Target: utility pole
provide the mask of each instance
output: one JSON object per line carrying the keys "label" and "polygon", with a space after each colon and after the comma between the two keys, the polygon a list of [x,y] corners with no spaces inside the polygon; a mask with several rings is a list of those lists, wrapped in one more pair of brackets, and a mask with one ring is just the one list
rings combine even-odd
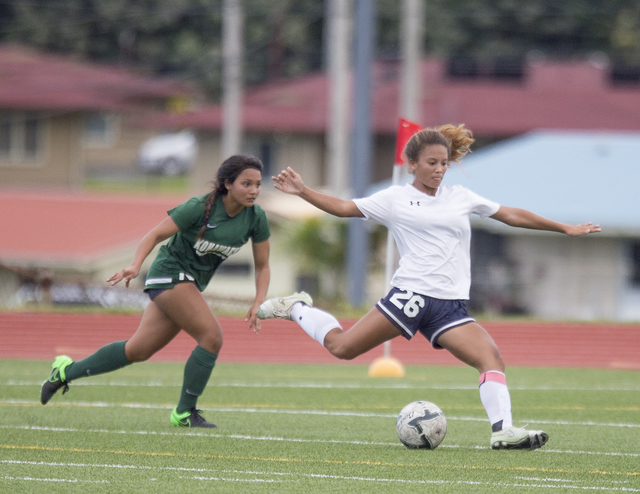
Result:
{"label": "utility pole", "polygon": [[[424,18],[422,0],[403,0],[401,24],[401,45],[402,63],[401,68],[399,117],[417,123],[421,123],[421,101],[420,88],[422,87],[420,77],[420,67],[424,32],[423,28]],[[389,287],[392,276],[398,265],[398,255],[394,240],[389,231],[387,239],[387,257],[385,277],[385,286]],[[401,175],[406,172],[403,166],[393,165],[392,185],[398,185],[401,181]]]}
{"label": "utility pole", "polygon": [[[374,0],[356,0],[355,42],[354,116],[352,147],[352,190],[354,197],[363,197],[369,184],[372,150],[371,95],[371,76],[374,42],[375,9]],[[351,218],[349,227],[347,261],[349,302],[354,306],[364,305],[366,292],[366,274],[369,255],[368,233],[364,221],[358,218]]]}
{"label": "utility pole", "polygon": [[241,0],[223,0],[222,10],[223,18],[222,26],[223,54],[223,120],[221,154],[222,161],[241,151],[242,131],[242,101],[243,97],[242,80],[243,50],[242,46],[243,30],[243,17]]}
{"label": "utility pole", "polygon": [[332,195],[342,198],[347,198],[350,189],[349,182],[349,118],[350,114],[349,99],[350,94],[349,85],[350,41],[351,41],[350,16],[352,0],[328,0],[327,6],[328,12],[328,35],[326,39],[327,49],[327,68],[329,83],[329,99],[326,156],[327,183]]}
{"label": "utility pole", "polygon": [[[399,117],[417,123],[421,121],[420,74],[420,67],[423,38],[423,17],[422,0],[403,0],[401,27],[402,67],[401,71]],[[393,236],[389,230],[387,234],[387,250],[385,272],[385,290],[389,289],[392,277],[397,268],[399,256]],[[372,365],[369,372],[389,372],[389,369],[393,369],[391,376],[404,375],[401,365],[394,361],[390,361],[376,371]],[[396,163],[393,167],[392,184],[397,185],[401,183],[401,175],[406,172],[403,166]],[[391,359],[391,341],[386,341],[383,350],[384,359]]]}
{"label": "utility pole", "polygon": [[402,20],[401,24],[402,48],[402,62],[400,96],[400,117],[417,123],[421,122],[420,66],[424,33],[424,16],[422,0],[403,0]]}

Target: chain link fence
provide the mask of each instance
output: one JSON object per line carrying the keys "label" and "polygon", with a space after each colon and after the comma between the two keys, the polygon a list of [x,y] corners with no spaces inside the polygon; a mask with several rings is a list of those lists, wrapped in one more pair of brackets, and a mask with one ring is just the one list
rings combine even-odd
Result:
{"label": "chain link fence", "polygon": [[[64,308],[93,308],[120,311],[143,311],[150,299],[141,289],[114,286],[89,282],[79,279],[71,280],[52,275],[49,269],[25,269],[12,267],[0,264],[0,310],[18,310]],[[252,299],[225,297],[204,292],[204,296],[211,308],[217,313],[235,315],[244,315],[252,303]]]}

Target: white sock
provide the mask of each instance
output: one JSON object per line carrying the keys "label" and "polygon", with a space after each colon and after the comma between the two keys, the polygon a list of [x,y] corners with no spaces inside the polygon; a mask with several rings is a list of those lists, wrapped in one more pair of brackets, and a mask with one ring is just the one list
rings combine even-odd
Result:
{"label": "white sock", "polygon": [[485,409],[492,427],[496,424],[502,423],[500,429],[504,429],[512,426],[512,418],[510,397],[504,373],[497,371],[489,371],[480,375],[480,389],[479,387],[481,401]]}
{"label": "white sock", "polygon": [[330,314],[319,309],[311,307],[302,303],[295,303],[291,309],[291,319],[299,324],[307,334],[324,346],[324,340],[328,332],[335,328],[343,329],[336,318]]}

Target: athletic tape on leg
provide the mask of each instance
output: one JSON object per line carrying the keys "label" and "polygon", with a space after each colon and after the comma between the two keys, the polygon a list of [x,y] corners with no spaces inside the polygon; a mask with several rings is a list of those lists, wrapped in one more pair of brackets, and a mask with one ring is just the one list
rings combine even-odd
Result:
{"label": "athletic tape on leg", "polygon": [[487,372],[480,374],[479,381],[479,386],[488,381],[497,382],[506,385],[506,378],[505,374],[499,371],[487,371]]}

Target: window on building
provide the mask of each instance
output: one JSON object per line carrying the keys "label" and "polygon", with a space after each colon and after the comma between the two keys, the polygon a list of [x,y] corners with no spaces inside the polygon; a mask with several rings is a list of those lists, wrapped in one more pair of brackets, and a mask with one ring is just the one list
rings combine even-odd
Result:
{"label": "window on building", "polygon": [[41,153],[43,148],[43,138],[44,118],[39,114],[32,112],[0,112],[0,159],[3,165],[16,166],[32,165]]}
{"label": "window on building", "polygon": [[277,160],[277,146],[275,141],[272,137],[266,136],[250,136],[245,139],[243,147],[246,153],[258,157],[262,162],[264,166],[263,177],[269,177],[274,174],[275,170],[273,169]]}
{"label": "window on building", "polygon": [[86,145],[90,147],[108,147],[113,146],[118,136],[119,126],[119,119],[114,115],[102,112],[88,112],[84,118],[84,140]]}
{"label": "window on building", "polygon": [[39,125],[38,118],[32,115],[26,115],[24,122],[24,147],[25,155],[29,157],[35,157],[38,151],[39,145]]}
{"label": "window on building", "polygon": [[11,148],[11,121],[8,115],[0,115],[0,156],[8,156],[10,152]]}
{"label": "window on building", "polygon": [[614,64],[611,69],[610,74],[610,79],[613,85],[628,85],[637,86],[640,82],[640,65]]}
{"label": "window on building", "polygon": [[632,242],[630,250],[630,261],[631,265],[630,276],[630,282],[632,286],[636,287],[640,287],[640,242]]}

